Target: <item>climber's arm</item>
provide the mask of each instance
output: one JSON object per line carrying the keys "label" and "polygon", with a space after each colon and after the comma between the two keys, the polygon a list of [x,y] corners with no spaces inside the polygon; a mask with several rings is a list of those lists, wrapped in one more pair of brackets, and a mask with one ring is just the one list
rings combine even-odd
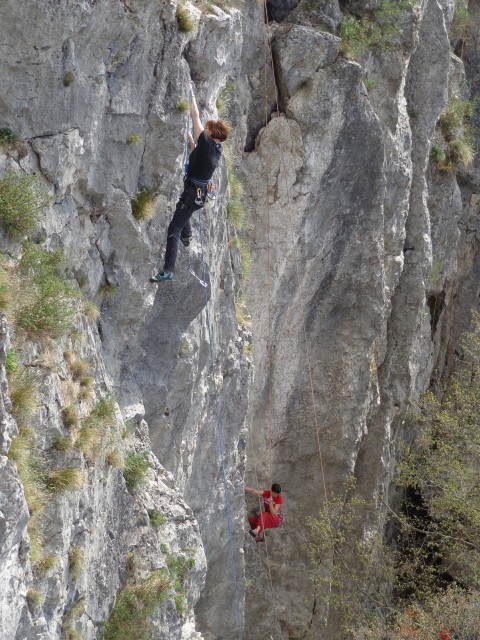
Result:
{"label": "climber's arm", "polygon": [[198,107],[195,96],[192,89],[192,113],[194,132],[197,140],[204,129],[203,125],[200,120],[200,116]]}
{"label": "climber's arm", "polygon": [[263,496],[263,491],[250,487],[245,487],[244,489],[246,493],[258,495]]}

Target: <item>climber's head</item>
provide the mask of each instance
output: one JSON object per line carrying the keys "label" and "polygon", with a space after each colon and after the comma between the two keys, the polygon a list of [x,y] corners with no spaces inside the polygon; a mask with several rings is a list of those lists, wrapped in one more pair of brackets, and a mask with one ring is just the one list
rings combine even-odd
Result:
{"label": "climber's head", "polygon": [[277,483],[273,483],[271,487],[272,494],[276,494],[277,495],[281,493],[281,485]]}
{"label": "climber's head", "polygon": [[230,131],[230,127],[228,123],[223,120],[219,119],[220,120],[208,120],[205,125],[205,129],[208,135],[214,139],[224,142],[228,137]]}

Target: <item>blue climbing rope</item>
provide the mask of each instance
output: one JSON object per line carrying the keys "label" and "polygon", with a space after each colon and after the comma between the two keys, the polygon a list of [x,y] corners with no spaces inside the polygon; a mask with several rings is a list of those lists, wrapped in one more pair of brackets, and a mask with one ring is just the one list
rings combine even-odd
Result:
{"label": "blue climbing rope", "polygon": [[[217,387],[215,377],[215,360],[212,331],[210,323],[207,288],[205,288],[205,305],[210,351],[212,376],[216,409],[216,429],[217,445],[220,456],[222,477],[223,481],[226,511],[226,518],[229,540],[229,546],[231,558],[235,598],[237,622],[239,628],[240,640],[243,640],[243,633],[240,609],[238,587],[236,571],[230,510],[224,459],[224,448],[221,429],[220,410]],[[202,268],[202,280],[206,283],[206,273],[204,256],[203,235],[203,227],[201,213],[201,208],[198,213],[200,233]]]}

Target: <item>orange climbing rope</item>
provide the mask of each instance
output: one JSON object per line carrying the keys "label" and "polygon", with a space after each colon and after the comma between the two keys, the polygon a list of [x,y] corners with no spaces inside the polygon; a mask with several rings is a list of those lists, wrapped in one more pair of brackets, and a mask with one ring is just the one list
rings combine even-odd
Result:
{"label": "orange climbing rope", "polygon": [[[328,505],[329,501],[325,475],[325,470],[320,435],[320,427],[317,413],[315,393],[313,381],[313,369],[308,344],[304,306],[301,302],[299,306],[302,320],[302,327],[306,358],[311,399],[315,428],[322,481],[326,509],[325,510],[330,534],[333,538],[333,529]],[[292,200],[288,183],[285,162],[284,154],[280,153],[280,157],[284,178],[287,197],[287,206],[290,234],[291,234],[294,259],[297,290],[301,289],[299,261],[296,249],[291,205]],[[269,44],[270,62],[272,69],[272,74],[274,86],[277,117],[280,116],[278,87],[275,76],[273,54],[271,42]],[[265,22],[265,29],[267,32],[269,25],[267,7],[267,0],[264,0]],[[288,118],[286,118],[290,139],[291,146],[293,149],[293,139]],[[342,606],[346,608],[345,598],[343,596],[343,587],[340,583],[339,588],[342,595]],[[267,181],[268,179],[268,166],[267,168]]]}

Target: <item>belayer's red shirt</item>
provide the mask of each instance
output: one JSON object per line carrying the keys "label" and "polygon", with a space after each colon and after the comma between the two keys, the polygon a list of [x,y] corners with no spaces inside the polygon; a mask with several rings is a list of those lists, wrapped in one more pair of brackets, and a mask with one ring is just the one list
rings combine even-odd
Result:
{"label": "belayer's red shirt", "polygon": [[[270,513],[269,504],[267,501],[268,498],[271,497],[271,491],[267,490],[262,493],[262,496],[264,500],[264,510],[268,513]],[[281,495],[277,495],[277,496],[273,498],[274,504],[283,504],[283,500]]]}

